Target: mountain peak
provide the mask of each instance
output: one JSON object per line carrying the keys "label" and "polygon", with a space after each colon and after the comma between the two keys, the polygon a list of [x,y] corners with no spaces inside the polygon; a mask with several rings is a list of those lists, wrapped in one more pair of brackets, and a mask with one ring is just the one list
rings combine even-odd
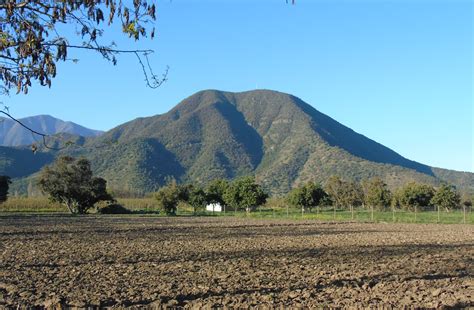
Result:
{"label": "mountain peak", "polygon": [[252,174],[273,194],[283,194],[299,183],[310,181],[323,182],[331,175],[339,175],[344,178],[357,180],[378,176],[393,188],[410,181],[438,184],[443,180],[474,191],[474,173],[462,175],[456,172],[432,168],[405,158],[394,151],[356,132],[324,114],[295,96],[277,91],[262,89],[239,92],[231,92],[211,89],[198,92],[185,99],[167,113],[150,117],[136,119],[112,129],[97,139],[88,140],[82,147],[64,151],[88,157],[94,165],[95,172],[106,179],[112,188],[120,190],[143,191],[153,191],[169,178],[184,182],[204,183],[215,178],[232,178]]}
{"label": "mountain peak", "polygon": [[[86,137],[97,136],[103,133],[102,131],[92,130],[72,122],[61,120],[50,115],[37,115],[19,119],[23,124],[36,131],[49,135],[64,133]],[[39,137],[34,135],[29,131],[13,120],[6,118],[2,118],[0,126],[0,145],[5,146],[15,146],[28,145],[36,142]]]}

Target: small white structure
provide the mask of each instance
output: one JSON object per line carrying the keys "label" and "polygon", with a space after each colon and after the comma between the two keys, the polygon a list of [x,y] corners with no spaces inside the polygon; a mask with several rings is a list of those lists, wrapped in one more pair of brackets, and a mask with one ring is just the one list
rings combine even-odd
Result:
{"label": "small white structure", "polygon": [[221,204],[217,203],[211,203],[213,204],[208,204],[206,207],[206,211],[217,212],[222,212],[223,208],[222,208]]}

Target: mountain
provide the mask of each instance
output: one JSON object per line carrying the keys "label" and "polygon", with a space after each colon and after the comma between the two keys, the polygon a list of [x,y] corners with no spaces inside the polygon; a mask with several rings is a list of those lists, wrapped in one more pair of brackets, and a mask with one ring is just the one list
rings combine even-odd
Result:
{"label": "mountain", "polygon": [[[48,135],[52,135],[60,133],[66,133],[85,137],[98,136],[104,132],[101,131],[89,129],[74,123],[61,120],[48,115],[40,115],[19,119],[19,121],[34,130]],[[41,137],[32,135],[33,134],[18,123],[10,119],[0,117],[0,145],[5,146],[15,146],[30,145],[41,139]]]}
{"label": "mountain", "polygon": [[262,90],[234,93],[206,89],[187,98],[165,114],[136,119],[115,128],[98,137],[86,139],[81,147],[72,147],[60,152],[76,156],[86,156],[91,160],[95,172],[108,180],[109,186],[117,190],[140,192],[154,191],[170,177],[182,182],[190,181],[204,183],[214,178],[232,178],[252,174],[273,194],[284,194],[297,184],[311,180],[323,183],[330,175],[336,174],[346,178],[359,180],[376,176],[383,178],[391,188],[395,188],[408,181],[417,181],[436,185],[443,181],[448,181],[464,189],[474,191],[474,174],[431,167],[405,158],[397,153],[341,124],[294,96],[274,91]]}

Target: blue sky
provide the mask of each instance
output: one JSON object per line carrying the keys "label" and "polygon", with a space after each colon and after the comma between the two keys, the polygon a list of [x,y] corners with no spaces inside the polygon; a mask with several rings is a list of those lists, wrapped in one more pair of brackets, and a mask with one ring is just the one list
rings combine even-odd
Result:
{"label": "blue sky", "polygon": [[259,88],[278,90],[296,95],[322,112],[351,128],[393,149],[405,157],[433,166],[474,172],[473,127],[473,2],[450,0],[395,0],[389,1],[325,0],[297,0],[296,6],[286,5],[284,0],[234,1],[175,0],[158,2],[157,36],[154,41],[146,40],[136,43],[123,37],[117,24],[107,37],[116,41],[121,48],[151,48],[156,51],[150,60],[157,73],[170,65],[169,80],[160,89],[153,90],[146,88],[139,65],[133,56],[121,56],[115,67],[94,53],[70,51],[69,55],[80,59],[78,64],[60,63],[52,88],[33,87],[28,95],[12,95],[2,100],[14,115],[20,117],[41,114],[48,114],[92,128],[106,130],[137,117],[164,113],[184,98],[202,89],[218,89],[230,91],[243,91]]}

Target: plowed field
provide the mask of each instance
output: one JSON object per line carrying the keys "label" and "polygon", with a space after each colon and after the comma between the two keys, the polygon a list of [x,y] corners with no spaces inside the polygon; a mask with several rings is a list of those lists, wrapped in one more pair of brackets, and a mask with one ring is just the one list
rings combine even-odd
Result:
{"label": "plowed field", "polygon": [[59,216],[1,216],[0,221],[0,308],[33,307],[141,307],[159,308],[165,306],[190,308],[211,307],[250,307],[260,305],[267,307],[349,307],[386,306],[436,307],[455,308],[474,306],[474,225],[333,223],[309,221],[263,220],[231,218],[179,218],[92,216],[79,217]]}

